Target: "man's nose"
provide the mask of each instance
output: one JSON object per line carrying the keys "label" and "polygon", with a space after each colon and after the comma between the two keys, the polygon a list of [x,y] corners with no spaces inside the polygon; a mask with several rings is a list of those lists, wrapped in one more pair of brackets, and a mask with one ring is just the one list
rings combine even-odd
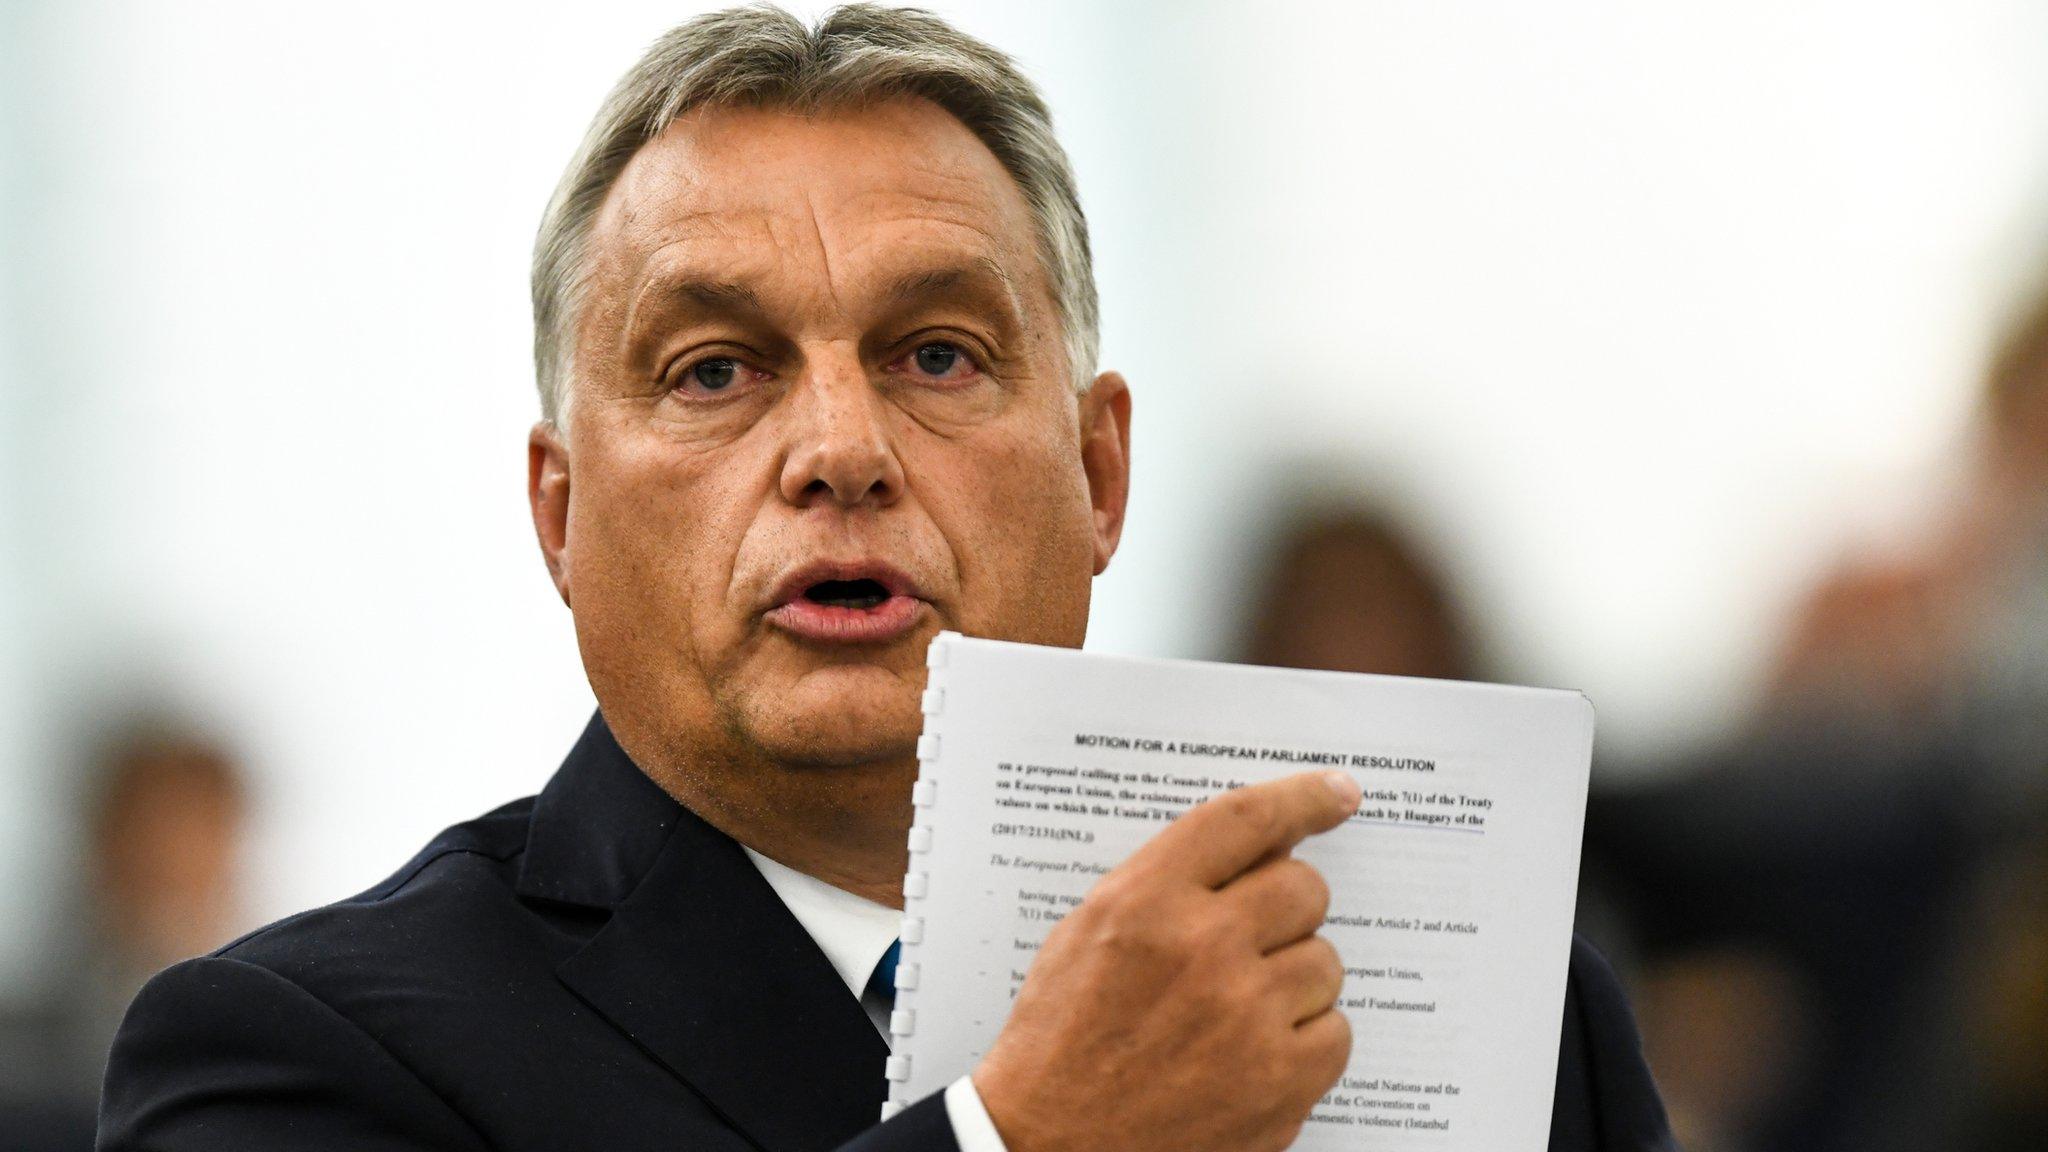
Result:
{"label": "man's nose", "polygon": [[888,424],[885,397],[870,382],[866,368],[852,352],[835,349],[808,358],[805,372],[790,398],[794,405],[790,445],[781,476],[781,493],[790,503],[803,506],[826,501],[849,508],[865,504],[883,506],[894,502],[903,492],[904,476]]}

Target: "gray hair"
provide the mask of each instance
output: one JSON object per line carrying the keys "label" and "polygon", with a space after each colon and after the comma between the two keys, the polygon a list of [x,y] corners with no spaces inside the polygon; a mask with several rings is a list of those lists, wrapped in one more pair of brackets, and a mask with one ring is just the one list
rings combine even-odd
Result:
{"label": "gray hair", "polygon": [[765,5],[729,9],[694,18],[663,35],[613,89],[594,119],[546,210],[536,241],[531,278],[537,380],[545,419],[555,424],[566,406],[573,369],[574,329],[587,284],[589,238],[597,212],[634,153],[676,119],[705,106],[768,106],[807,111],[898,96],[921,96],[944,108],[975,133],[1016,181],[1033,215],[1040,255],[1061,315],[1069,369],[1079,390],[1092,380],[1098,347],[1098,304],[1086,227],[1069,161],[1054,134],[1049,110],[1040,94],[1009,57],[925,11],[851,3],[825,14],[813,29],[781,9]]}

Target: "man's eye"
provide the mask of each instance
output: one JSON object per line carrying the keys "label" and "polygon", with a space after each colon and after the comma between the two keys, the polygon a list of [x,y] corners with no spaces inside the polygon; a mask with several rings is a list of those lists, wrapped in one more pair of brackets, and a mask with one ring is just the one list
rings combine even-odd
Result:
{"label": "man's eye", "polygon": [[909,358],[916,371],[923,376],[938,379],[960,379],[974,372],[974,363],[964,351],[952,343],[935,341],[920,345]]}
{"label": "man's eye", "polygon": [[685,384],[694,386],[708,392],[719,392],[731,386],[739,378],[740,366],[737,361],[729,358],[714,358],[700,362],[688,369],[685,375]]}

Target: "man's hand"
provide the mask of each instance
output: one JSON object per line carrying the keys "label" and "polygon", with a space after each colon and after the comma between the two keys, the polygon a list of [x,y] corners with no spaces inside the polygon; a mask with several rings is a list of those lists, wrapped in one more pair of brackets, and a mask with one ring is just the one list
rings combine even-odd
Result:
{"label": "man's hand", "polygon": [[1305,837],[1337,826],[1357,808],[1360,792],[1348,775],[1310,772],[1226,793],[1190,810],[1104,879],[1046,939],[1000,1036],[972,1078],[1010,1152],[1150,1152],[1254,1152],[1283,1149],[1294,1140],[1315,1101],[1337,1080],[1348,1060],[1352,1037],[1347,1019],[1334,1008],[1344,977],[1335,948],[1318,935],[1330,898],[1322,876],[1289,853]]}

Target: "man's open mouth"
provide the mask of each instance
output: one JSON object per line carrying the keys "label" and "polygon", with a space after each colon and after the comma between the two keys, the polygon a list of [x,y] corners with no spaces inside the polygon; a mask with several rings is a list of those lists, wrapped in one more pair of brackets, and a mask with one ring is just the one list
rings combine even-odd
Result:
{"label": "man's open mouth", "polygon": [[812,585],[805,590],[802,598],[814,603],[831,607],[866,610],[878,607],[890,598],[891,594],[879,581],[869,579],[827,580]]}
{"label": "man's open mouth", "polygon": [[930,609],[914,579],[881,560],[864,559],[839,562],[820,562],[789,573],[778,585],[764,619],[778,630],[807,641],[831,644],[888,642],[913,632]]}

